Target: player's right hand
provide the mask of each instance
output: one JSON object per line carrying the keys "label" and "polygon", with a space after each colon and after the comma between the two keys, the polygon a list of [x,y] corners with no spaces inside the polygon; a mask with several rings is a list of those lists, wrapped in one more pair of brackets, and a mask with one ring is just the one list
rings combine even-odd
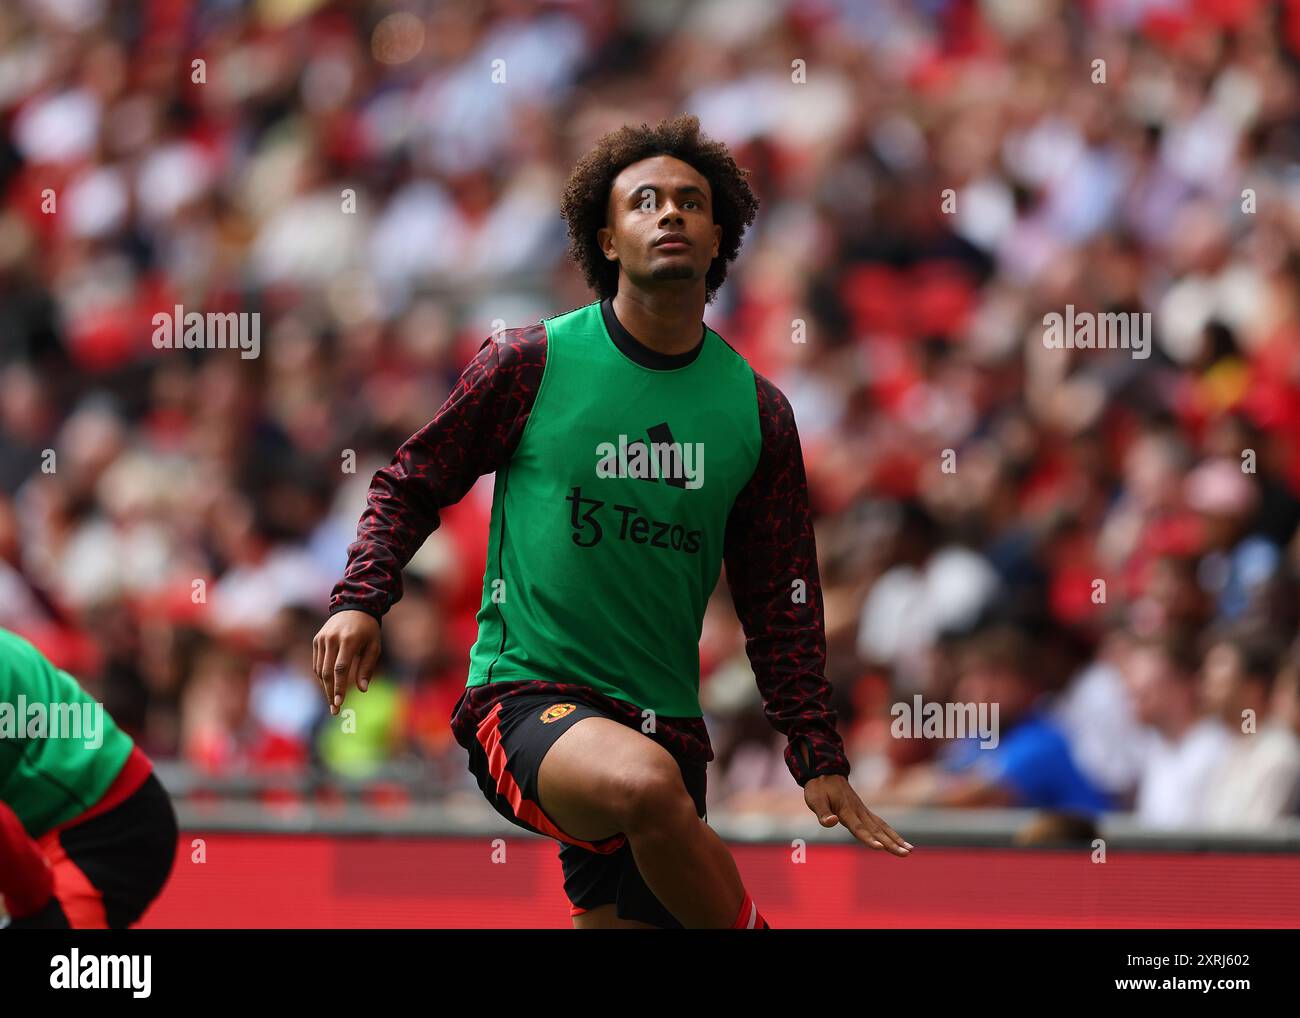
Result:
{"label": "player's right hand", "polygon": [[316,635],[313,642],[313,669],[323,688],[331,714],[338,715],[347,692],[354,682],[361,693],[366,691],[380,654],[380,622],[364,611],[345,610],[336,613],[329,618]]}

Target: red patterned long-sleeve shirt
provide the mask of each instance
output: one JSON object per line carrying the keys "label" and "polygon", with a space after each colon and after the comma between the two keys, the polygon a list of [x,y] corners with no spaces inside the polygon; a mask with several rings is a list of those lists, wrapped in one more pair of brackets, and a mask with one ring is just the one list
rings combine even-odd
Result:
{"label": "red patterned long-sleeve shirt", "polygon": [[[826,654],[822,599],[806,479],[794,416],[787,398],[767,379],[755,372],[762,447],[755,471],[734,502],[724,532],[724,561],[726,576],[768,721],[787,738],[786,763],[800,787],[817,775],[850,773],[830,699],[831,687],[824,673]],[[402,569],[440,522],[440,510],[460,500],[480,476],[500,469],[510,460],[526,425],[543,375],[547,344],[546,329],[541,323],[485,340],[432,420],[399,448],[391,463],[374,475],[344,576],[331,593],[329,611],[362,610],[379,619],[402,595]],[[639,729],[642,709],[627,701],[612,699],[585,685],[539,681],[490,682],[466,689],[452,723],[459,740],[466,745],[483,716],[504,696],[539,689],[586,700]],[[714,759],[704,719],[659,717],[653,737],[679,758],[698,761]],[[638,343],[617,321],[607,300],[602,307],[613,338],[627,353],[652,365],[662,356]],[[806,584],[805,598],[794,600],[789,594],[796,579]]]}

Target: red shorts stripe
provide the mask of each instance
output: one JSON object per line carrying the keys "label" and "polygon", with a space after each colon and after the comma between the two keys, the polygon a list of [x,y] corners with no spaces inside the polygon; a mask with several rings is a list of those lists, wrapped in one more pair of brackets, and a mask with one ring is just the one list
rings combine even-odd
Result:
{"label": "red shorts stripe", "polygon": [[746,891],[745,895],[736,918],[731,925],[730,929],[751,929],[756,928],[758,921],[758,912],[750,894]]}
{"label": "red shorts stripe", "polygon": [[38,842],[53,873],[54,893],[70,925],[78,929],[108,929],[108,924],[102,896],[87,876],[67,854],[62,845],[57,831],[51,831],[43,836]]}
{"label": "red shorts stripe", "polygon": [[522,790],[506,767],[506,754],[499,729],[499,718],[503,704],[499,701],[478,727],[477,738],[487,757],[489,772],[496,784],[497,790],[510,804],[515,816],[550,837],[599,854],[610,854],[622,847],[626,840],[625,835],[619,834],[595,843],[579,840],[564,833],[547,817],[538,804],[524,797]]}

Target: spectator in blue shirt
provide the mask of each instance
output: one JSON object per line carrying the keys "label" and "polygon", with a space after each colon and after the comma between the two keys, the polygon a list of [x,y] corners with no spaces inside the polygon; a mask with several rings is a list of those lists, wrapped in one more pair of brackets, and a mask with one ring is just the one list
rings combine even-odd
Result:
{"label": "spectator in blue shirt", "polygon": [[924,773],[909,776],[897,789],[898,799],[920,805],[959,807],[995,806],[1032,808],[1093,816],[1112,807],[1109,795],[1087,777],[1075,763],[1064,733],[1039,705],[1044,688],[1034,672],[1034,646],[1017,630],[996,628],[975,636],[960,655],[960,674],[952,697],[957,704],[974,705],[981,732],[952,740]]}

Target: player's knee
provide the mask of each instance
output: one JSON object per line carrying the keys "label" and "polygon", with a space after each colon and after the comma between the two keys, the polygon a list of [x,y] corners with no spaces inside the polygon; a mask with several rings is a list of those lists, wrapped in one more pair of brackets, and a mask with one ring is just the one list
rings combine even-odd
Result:
{"label": "player's knee", "polygon": [[697,819],[694,804],[682,780],[679,769],[671,758],[666,758],[627,775],[622,779],[623,829],[631,838],[649,833],[669,835],[680,825]]}

